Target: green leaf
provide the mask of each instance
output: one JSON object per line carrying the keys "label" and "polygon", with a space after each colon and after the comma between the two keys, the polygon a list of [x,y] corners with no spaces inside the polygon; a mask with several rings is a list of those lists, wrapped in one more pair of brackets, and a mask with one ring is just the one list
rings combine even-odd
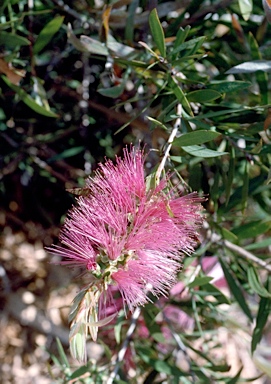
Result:
{"label": "green leaf", "polygon": [[230,198],[233,181],[234,177],[235,169],[235,149],[232,145],[230,148],[230,156],[229,167],[227,176],[226,191],[226,200],[225,204],[227,207]]}
{"label": "green leaf", "polygon": [[73,147],[66,150],[48,159],[48,163],[51,162],[53,162],[62,159],[71,157],[76,155],[84,151],[85,147],[83,146],[79,146],[77,147]]}
{"label": "green leaf", "polygon": [[131,42],[133,42],[134,38],[134,21],[136,13],[136,10],[139,4],[139,0],[132,0],[128,8],[128,13],[126,25],[125,30],[125,40]]}
{"label": "green leaf", "polygon": [[157,333],[161,332],[160,327],[155,320],[156,317],[160,310],[151,304],[148,304],[144,306],[143,310],[143,314],[146,325],[148,328],[151,334],[153,333]]}
{"label": "green leaf", "polygon": [[[129,46],[118,42],[113,36],[109,34],[107,40],[107,47],[109,51],[113,52],[114,55],[118,56],[118,58],[120,58],[125,57],[134,53],[135,53],[135,49]],[[127,62],[130,63],[130,62],[131,61]]]}
{"label": "green leaf", "polygon": [[199,287],[203,285],[206,285],[208,283],[212,280],[213,280],[213,277],[205,276],[201,277],[196,277],[192,282],[188,284],[188,287],[191,288]]}
{"label": "green leaf", "polygon": [[225,380],[225,384],[235,384],[239,383],[239,379],[241,375],[243,368],[242,366],[234,377],[228,380]]}
{"label": "green leaf", "polygon": [[202,130],[198,130],[198,131],[189,132],[182,135],[181,136],[174,140],[173,144],[178,147],[191,146],[205,143],[215,139],[221,135],[220,133],[213,131]]}
{"label": "green leaf", "polygon": [[62,25],[64,20],[64,16],[58,16],[46,24],[39,34],[37,39],[33,47],[33,54],[37,54],[51,41],[53,37],[58,31]]}
{"label": "green leaf", "polygon": [[229,304],[231,303],[229,299],[214,285],[210,283],[208,283],[202,287],[207,293],[208,291],[208,295],[212,295],[217,301],[220,304]]}
{"label": "green leaf", "polygon": [[56,340],[58,352],[61,360],[61,364],[66,367],[69,367],[70,366],[64,350],[60,340],[57,336],[56,339]]}
{"label": "green leaf", "polygon": [[267,291],[267,290],[259,280],[256,270],[251,266],[249,266],[247,272],[248,278],[248,282],[250,286],[253,290],[256,293],[260,296],[262,297],[271,298],[271,293]]}
{"label": "green leaf", "polygon": [[221,156],[227,154],[227,152],[220,152],[208,149],[207,148],[196,145],[192,145],[194,146],[185,146],[181,148],[187,153],[193,156],[205,158],[209,158]]}
{"label": "green leaf", "polygon": [[[256,79],[258,83],[260,90],[260,95],[262,102],[262,104],[268,104],[268,74],[262,71],[257,71],[256,74]],[[261,60],[262,58],[261,52],[260,52],[257,40],[256,40],[251,32],[249,32],[248,40],[250,45],[252,59],[255,60]]]}
{"label": "green leaf", "polygon": [[271,229],[271,222],[270,220],[268,221],[254,221],[244,224],[243,225],[233,229],[232,232],[237,236],[239,240],[249,239],[250,238],[254,238],[265,233],[266,232]]}
{"label": "green leaf", "polygon": [[243,176],[242,197],[241,195],[241,209],[243,213],[246,208],[247,208],[248,201],[249,187],[249,163],[246,159],[245,164]]}
{"label": "green leaf", "polygon": [[271,300],[267,298],[263,297],[262,297],[259,304],[259,307],[257,315],[255,328],[254,328],[252,337],[251,346],[251,352],[253,353],[256,349],[256,348],[262,337],[263,331],[264,328],[269,317],[271,310]]}
{"label": "green leaf", "polygon": [[253,0],[238,0],[240,10],[241,14],[243,17],[246,22],[249,18],[251,14],[253,7]]}
{"label": "green leaf", "polygon": [[158,14],[156,9],[153,9],[150,13],[149,21],[151,33],[155,43],[162,56],[162,57],[166,57],[166,52],[165,39],[164,32],[159,19]]}
{"label": "green leaf", "polygon": [[233,243],[237,243],[238,241],[238,237],[233,233],[226,228],[221,227],[220,230],[221,230],[221,234],[223,238],[224,239],[225,239]]}
{"label": "green leaf", "polygon": [[171,90],[175,95],[180,103],[186,111],[190,116],[193,116],[193,113],[190,105],[182,89],[179,85],[177,79],[174,78],[176,77],[171,77],[170,75],[169,79],[169,83],[168,84]]}
{"label": "green leaf", "polygon": [[69,380],[73,380],[78,378],[87,373],[91,374],[90,373],[90,369],[89,366],[85,365],[83,366],[82,366],[77,369],[69,376]]}
{"label": "green leaf", "polygon": [[189,92],[191,93],[186,94],[187,99],[191,102],[203,103],[212,101],[221,97],[221,94],[215,90],[207,89],[203,89],[205,90],[200,90]]}
{"label": "green leaf", "polygon": [[0,34],[0,45],[4,45],[9,48],[13,49],[17,47],[30,45],[30,41],[27,39],[21,36],[12,33],[4,32],[6,31],[1,31]]}
{"label": "green leaf", "polygon": [[158,126],[163,129],[167,131],[167,128],[164,124],[157,120],[149,116],[147,116],[147,119],[153,123],[154,123],[155,126]]}
{"label": "green leaf", "polygon": [[220,259],[220,263],[224,273],[224,275],[231,291],[237,302],[250,321],[254,321],[250,310],[243,295],[242,291],[242,287],[237,283],[238,279],[234,276],[233,275],[229,265],[226,265],[222,259]]}
{"label": "green leaf", "polygon": [[185,42],[176,47],[171,53],[171,54],[175,54],[180,52],[184,50],[189,50],[189,52],[187,54],[187,55],[192,54],[199,48],[200,48],[202,44],[206,41],[206,37],[204,35],[203,37],[199,37]]}
{"label": "green leaf", "polygon": [[86,345],[85,326],[82,324],[74,331],[71,327],[70,332],[70,348],[72,356],[80,362],[85,362],[86,358]]}
{"label": "green leaf", "polygon": [[74,34],[70,23],[68,24],[67,33],[69,42],[78,50],[82,52],[87,52],[104,56],[108,56],[109,52],[106,46],[102,43],[97,40],[94,39],[84,35],[81,35],[80,40]]}
{"label": "green leaf", "polygon": [[2,76],[2,78],[5,82],[11,89],[17,93],[20,98],[26,105],[37,113],[47,117],[52,117],[57,119],[58,115],[42,106],[36,103],[34,99],[29,95],[20,87],[13,84],[8,80],[6,76]]}
{"label": "green leaf", "polygon": [[174,42],[173,48],[175,49],[179,47],[186,39],[191,29],[191,26],[186,26],[184,30],[182,27],[178,30],[175,41]]}
{"label": "green leaf", "polygon": [[213,82],[207,85],[207,89],[212,89],[217,91],[221,93],[226,93],[239,91],[247,88],[251,86],[252,84],[253,83],[242,81],[226,81],[222,80],[224,81],[211,81]]}
{"label": "green leaf", "polygon": [[245,249],[250,250],[254,250],[269,247],[271,244],[271,237],[268,238],[261,241],[254,242],[245,246]]}
{"label": "green leaf", "polygon": [[108,56],[109,53],[107,47],[102,43],[101,42],[90,37],[89,36],[81,35],[80,37],[80,41],[83,45],[85,47],[86,51],[91,53],[105,56]]}

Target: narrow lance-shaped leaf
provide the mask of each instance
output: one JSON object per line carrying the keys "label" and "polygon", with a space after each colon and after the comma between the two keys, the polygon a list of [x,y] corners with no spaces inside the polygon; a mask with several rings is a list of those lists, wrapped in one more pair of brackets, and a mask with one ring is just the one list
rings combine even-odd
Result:
{"label": "narrow lance-shaped leaf", "polygon": [[58,115],[42,106],[36,103],[34,99],[29,95],[20,87],[13,84],[4,76],[2,76],[2,78],[5,82],[12,90],[16,92],[22,101],[30,108],[36,112],[44,116],[49,117],[54,117],[54,118],[58,117]]}
{"label": "narrow lance-shaped leaf", "polygon": [[174,145],[180,147],[196,145],[202,144],[211,141],[222,135],[219,132],[203,130],[199,130],[197,131],[190,132],[182,135],[176,139],[174,141]]}
{"label": "narrow lance-shaped leaf", "polygon": [[208,89],[204,89],[206,90],[201,90],[193,91],[187,94],[186,96],[189,101],[189,102],[206,103],[212,101],[221,97],[221,94],[218,92],[214,90]]}
{"label": "narrow lance-shaped leaf", "polygon": [[242,195],[241,204],[241,210],[243,211],[246,209],[248,200],[249,184],[249,164],[247,160],[245,163],[243,179]]}
{"label": "narrow lance-shaped leaf", "polygon": [[209,158],[221,156],[227,154],[227,152],[220,152],[216,151],[203,147],[197,145],[193,145],[191,146],[186,146],[182,147],[183,150],[189,154],[193,156],[205,158]]}
{"label": "narrow lance-shaped leaf", "polygon": [[271,299],[271,293],[269,292],[268,291],[259,280],[257,273],[254,267],[250,266],[247,271],[248,278],[248,282],[253,291],[257,293],[259,296],[264,297]]}
{"label": "narrow lance-shaped leaf", "polygon": [[242,81],[236,81],[238,80],[232,81],[226,81],[222,80],[224,81],[214,81],[211,83],[207,85],[207,89],[212,89],[217,91],[220,93],[226,93],[239,91],[247,88],[251,86],[252,84],[253,83]]}
{"label": "narrow lance-shaped leaf", "polygon": [[[268,76],[266,72],[261,71],[257,71],[256,74],[256,79],[258,83],[260,90],[260,94],[261,100],[264,105],[268,104]],[[261,52],[260,52],[258,44],[251,32],[249,32],[248,40],[250,45],[252,59],[257,60],[261,60],[262,58]]]}
{"label": "narrow lance-shaped leaf", "polygon": [[271,72],[271,62],[266,60],[252,60],[254,61],[250,61],[244,62],[231,68],[230,70],[226,71],[226,74],[232,74],[249,73],[253,73],[257,71],[260,71]]}
{"label": "narrow lance-shaped leaf", "polygon": [[60,16],[56,17],[48,23],[44,27],[39,34],[37,39],[33,47],[33,50],[34,54],[38,54],[52,39],[53,37],[58,31],[62,25],[64,20],[64,16]]}
{"label": "narrow lance-shaped leaf", "polygon": [[175,77],[171,77],[170,75],[168,85],[179,101],[182,105],[183,107],[190,116],[193,116],[193,113],[190,105],[184,93],[178,83],[178,82]]}
{"label": "narrow lance-shaped leaf", "polygon": [[164,32],[158,16],[157,10],[153,9],[150,14],[149,21],[151,33],[155,43],[163,58],[166,56],[166,52],[165,39]]}
{"label": "narrow lance-shaped leaf", "polygon": [[250,321],[253,321],[253,318],[251,312],[243,295],[241,286],[237,283],[237,279],[232,275],[232,273],[229,268],[230,268],[228,264],[227,266],[222,259],[220,259],[220,263],[222,267],[226,280],[233,295],[245,314],[246,314]]}
{"label": "narrow lance-shaped leaf", "polygon": [[1,31],[0,36],[0,45],[5,45],[5,46],[10,48],[13,49],[17,47],[30,45],[30,41],[27,39],[21,36],[11,33],[3,31]]}
{"label": "narrow lance-shaped leaf", "polygon": [[228,173],[227,177],[226,190],[226,200],[225,204],[227,207],[230,198],[232,185],[234,177],[235,167],[235,150],[233,146],[231,146],[230,151],[230,156]]}
{"label": "narrow lance-shaped leaf", "polygon": [[60,356],[61,362],[63,366],[68,367],[70,366],[64,350],[60,340],[58,337],[56,339],[58,352]]}
{"label": "narrow lance-shaped leaf", "polygon": [[[268,298],[262,297],[260,301],[259,307],[256,320],[256,325],[253,332],[251,344],[251,352],[253,353],[256,349],[256,348],[262,337],[263,331],[264,328],[268,319],[271,309],[271,300]],[[270,276],[267,285],[267,289],[269,284],[270,287]]]}

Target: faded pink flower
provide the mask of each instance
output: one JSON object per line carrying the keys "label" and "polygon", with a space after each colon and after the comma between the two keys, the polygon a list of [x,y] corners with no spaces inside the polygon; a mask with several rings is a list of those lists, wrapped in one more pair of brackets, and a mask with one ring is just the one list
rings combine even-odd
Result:
{"label": "faded pink flower", "polygon": [[[168,180],[164,179],[156,187],[148,189],[144,173],[144,163],[145,157],[141,151],[132,147],[130,151],[124,148],[124,159],[117,157],[115,164],[109,160],[97,170],[94,178],[89,178],[86,183],[85,194],[78,198],[77,205],[70,210],[60,235],[61,246],[51,246],[50,251],[65,258],[61,263],[73,266],[83,266],[89,274],[90,284],[92,291],[91,300],[97,300],[100,310],[106,307],[106,300],[112,301],[112,295],[109,288],[113,285],[120,292],[123,302],[130,310],[149,301],[148,295],[149,291],[156,296],[166,294],[176,281],[176,275],[180,268],[183,255],[193,252],[197,237],[197,228],[202,224],[201,205],[202,199],[195,192],[185,196],[179,196],[177,189],[169,186]],[[101,295],[96,295],[96,290],[100,291]],[[99,319],[103,317],[100,312]]]}

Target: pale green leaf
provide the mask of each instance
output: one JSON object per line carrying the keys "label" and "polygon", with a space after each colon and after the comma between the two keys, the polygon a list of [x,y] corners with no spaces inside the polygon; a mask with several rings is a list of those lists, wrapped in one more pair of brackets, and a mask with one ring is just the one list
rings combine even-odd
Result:
{"label": "pale green leaf", "polygon": [[228,153],[226,152],[220,152],[216,151],[203,147],[197,145],[194,145],[190,146],[185,146],[181,148],[187,153],[193,156],[205,158],[219,157],[220,156],[225,155]]}
{"label": "pale green leaf", "polygon": [[249,18],[251,14],[253,7],[253,0],[238,0],[240,11],[245,21],[246,19],[246,22]]}

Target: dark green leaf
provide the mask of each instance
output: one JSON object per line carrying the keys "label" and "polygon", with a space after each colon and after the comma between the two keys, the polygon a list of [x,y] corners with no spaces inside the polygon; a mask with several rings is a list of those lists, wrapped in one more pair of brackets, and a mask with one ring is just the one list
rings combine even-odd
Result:
{"label": "dark green leaf", "polygon": [[239,305],[250,321],[254,321],[250,310],[244,297],[242,292],[242,288],[238,282],[237,284],[237,278],[233,275],[229,265],[226,265],[222,259],[220,259],[220,262],[226,279],[232,294],[235,298]]}
{"label": "dark green leaf", "polygon": [[[260,94],[262,102],[262,104],[268,104],[268,74],[262,71],[257,71],[256,74],[256,79],[258,83],[260,90]],[[251,51],[252,59],[257,60],[261,60],[262,56],[260,52],[257,40],[256,40],[251,32],[249,34],[249,38],[248,40],[250,45]]]}
{"label": "dark green leaf", "polygon": [[265,327],[266,323],[271,312],[271,300],[267,298],[262,297],[260,301],[259,307],[256,320],[256,324],[253,332],[251,346],[251,352],[253,353],[256,349],[256,348],[262,337],[264,327]]}
{"label": "dark green leaf", "polygon": [[225,380],[225,383],[228,384],[235,384],[239,383],[239,381],[243,368],[242,366],[234,377],[228,380]]}
{"label": "dark green leaf", "polygon": [[187,94],[186,95],[186,96],[190,103],[191,102],[203,103],[212,101],[213,100],[217,99],[222,96],[221,95],[220,93],[214,90],[208,89],[204,89],[206,90],[201,90],[193,91]]}
{"label": "dark green leaf", "polygon": [[247,207],[248,202],[249,186],[249,162],[246,160],[244,167],[243,178],[242,194],[241,203],[241,209],[244,213],[244,211]]}
{"label": "dark green leaf", "polygon": [[230,156],[229,167],[227,176],[226,191],[226,200],[225,204],[227,205],[229,201],[231,193],[232,185],[234,177],[235,167],[235,149],[232,145],[230,148]]}
{"label": "dark green leaf", "polygon": [[67,149],[60,153],[48,159],[48,162],[53,162],[62,159],[71,157],[76,155],[84,151],[85,147],[84,146],[80,146],[78,147],[74,147]]}
{"label": "dark green leaf", "polygon": [[208,84],[207,87],[208,89],[212,89],[217,91],[221,93],[226,93],[239,91],[247,88],[251,86],[252,84],[253,83],[242,81],[227,81],[221,80],[223,81],[212,81],[212,83]]}
{"label": "dark green leaf", "polygon": [[174,78],[176,77],[169,77],[169,86],[172,91],[175,95],[180,103],[186,111],[190,116],[193,116],[193,113],[190,105],[181,87],[180,85],[179,87],[178,81]]}
{"label": "dark green leaf", "polygon": [[181,136],[174,140],[174,145],[178,146],[179,147],[190,146],[202,144],[211,141],[222,135],[220,133],[213,131],[201,130],[197,130],[199,131],[195,131],[183,134]]}
{"label": "dark green leaf", "polygon": [[156,9],[153,9],[150,13],[149,21],[151,33],[154,41],[162,57],[166,57],[166,52],[165,39],[164,32],[159,19],[158,14]]}
{"label": "dark green leaf", "polygon": [[208,276],[205,276],[201,277],[196,277],[192,282],[188,284],[188,287],[191,288],[199,287],[203,285],[205,285],[210,282],[210,281],[214,279],[213,278]]}
{"label": "dark green leaf", "polygon": [[188,50],[190,51],[186,54],[192,54],[192,52],[194,52],[203,44],[206,39],[205,37],[199,37],[185,42],[179,45],[178,47],[174,48],[171,54],[175,54],[184,50]]}
{"label": "dark green leaf", "polygon": [[229,299],[214,285],[210,283],[208,284],[207,284],[202,287],[207,293],[207,295],[211,295],[216,299],[219,304],[229,304],[231,303]]}
{"label": "dark green leaf", "polygon": [[159,333],[160,331],[160,327],[157,323],[155,319],[158,313],[159,313],[159,309],[150,304],[148,304],[144,306],[143,310],[143,314],[146,325],[151,333]]}
{"label": "dark green leaf", "polygon": [[89,366],[85,365],[82,366],[77,369],[69,376],[69,380],[73,380],[78,378],[87,373],[90,373],[90,369]]}
{"label": "dark green leaf", "polygon": [[132,42],[134,37],[134,19],[136,14],[136,10],[139,4],[139,0],[132,0],[128,8],[128,12],[127,21],[125,29],[125,37],[126,41]]}
{"label": "dark green leaf", "polygon": [[57,16],[52,20],[48,23],[44,27],[39,34],[37,39],[33,47],[33,54],[37,54],[51,41],[53,37],[58,31],[62,25],[64,20],[64,16]]}
{"label": "dark green leaf", "polygon": [[246,239],[253,238],[266,232],[271,228],[271,221],[251,221],[251,222],[244,224],[243,225],[233,229],[232,231],[238,238],[240,240]]}
{"label": "dark green leaf", "polygon": [[4,76],[2,76],[2,77],[5,82],[12,90],[16,92],[22,101],[30,108],[39,114],[43,115],[43,116],[56,118],[58,115],[42,106],[36,103],[34,99],[29,95],[20,87],[13,84]]}
{"label": "dark green leaf", "polygon": [[1,31],[0,34],[0,45],[4,45],[9,48],[12,49],[16,48],[17,47],[30,45],[30,41],[27,39],[23,37],[16,34],[10,33],[3,31]]}

